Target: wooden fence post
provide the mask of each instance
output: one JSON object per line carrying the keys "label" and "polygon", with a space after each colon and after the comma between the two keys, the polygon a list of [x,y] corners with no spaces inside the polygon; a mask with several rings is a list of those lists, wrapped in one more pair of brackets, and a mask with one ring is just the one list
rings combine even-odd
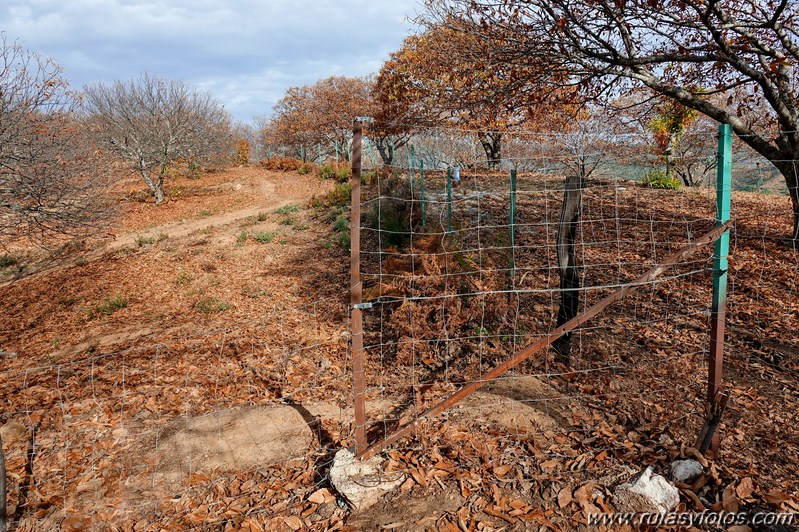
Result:
{"label": "wooden fence post", "polygon": [[366,429],[365,396],[365,368],[363,342],[362,293],[362,284],[360,278],[360,235],[361,213],[360,185],[361,177],[362,135],[362,122],[356,118],[353,124],[351,196],[351,218],[350,222],[351,250],[351,280],[350,284],[351,296],[351,331],[352,353],[355,429],[355,453],[359,458],[367,448]]}

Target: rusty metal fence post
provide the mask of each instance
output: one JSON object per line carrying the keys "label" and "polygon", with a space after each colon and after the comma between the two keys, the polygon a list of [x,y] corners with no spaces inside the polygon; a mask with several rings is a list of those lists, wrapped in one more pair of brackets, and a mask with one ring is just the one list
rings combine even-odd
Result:
{"label": "rusty metal fence post", "polygon": [[365,394],[365,370],[363,340],[362,298],[362,284],[360,278],[360,244],[361,210],[360,185],[361,177],[362,141],[362,118],[356,118],[353,123],[351,195],[351,214],[350,227],[351,279],[350,283],[351,303],[351,336],[355,427],[355,453],[359,458],[367,448],[366,429]]}

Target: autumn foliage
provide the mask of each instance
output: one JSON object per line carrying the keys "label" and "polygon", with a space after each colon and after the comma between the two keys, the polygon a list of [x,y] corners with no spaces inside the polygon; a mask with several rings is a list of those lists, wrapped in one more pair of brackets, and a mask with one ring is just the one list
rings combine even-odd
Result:
{"label": "autumn foliage", "polygon": [[372,80],[368,78],[334,76],[317,82],[308,86],[290,87],[275,107],[275,114],[264,126],[261,131],[262,142],[267,145],[281,146],[288,150],[287,155],[305,160],[317,158],[320,154],[324,157],[338,157],[349,160],[348,144],[352,129],[352,121],[357,116],[368,116],[372,114],[372,102],[371,98]]}
{"label": "autumn foliage", "polygon": [[774,165],[783,176],[792,199],[793,241],[799,241],[799,171],[795,162],[799,159],[799,75],[799,4],[786,0],[708,2],[704,0],[686,0],[657,2],[634,0],[576,2],[569,0],[492,1],[480,0],[428,0],[430,24],[449,24],[454,17],[470,21],[464,32],[498,44],[491,48],[495,62],[514,73],[503,92],[512,95],[526,81],[537,81],[523,71],[532,64],[546,65],[548,79],[557,85],[578,87],[580,96],[592,100],[606,100],[631,89],[644,87],[722,123],[729,124],[739,139]]}
{"label": "autumn foliage", "polygon": [[239,139],[236,143],[236,161],[239,166],[246,166],[249,164],[250,156],[250,147],[249,142],[245,139]]}

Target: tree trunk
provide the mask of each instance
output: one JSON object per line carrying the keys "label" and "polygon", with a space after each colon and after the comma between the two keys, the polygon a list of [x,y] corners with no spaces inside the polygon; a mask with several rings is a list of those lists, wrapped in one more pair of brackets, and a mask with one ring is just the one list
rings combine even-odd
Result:
{"label": "tree trunk", "polygon": [[[791,200],[793,219],[793,225],[792,238],[794,247],[799,247],[799,160],[786,160],[779,162],[771,161],[775,166],[783,175]],[[789,159],[786,155],[785,159]]]}
{"label": "tree trunk", "polygon": [[478,138],[485,152],[487,160],[487,167],[490,169],[499,169],[501,162],[501,146],[502,134],[497,132],[478,132]]}
{"label": "tree trunk", "polygon": [[160,204],[164,201],[165,197],[163,189],[163,176],[159,176],[158,180],[154,182],[151,177],[148,170],[145,168],[140,168],[140,174],[150,190],[155,199],[156,204]]}
{"label": "tree trunk", "polygon": [[374,143],[382,160],[384,166],[391,166],[393,159],[393,150],[390,150],[386,141],[386,139],[378,138]]}
{"label": "tree trunk", "polygon": [[[560,279],[561,301],[556,326],[559,327],[576,316],[579,307],[580,289],[579,269],[576,262],[575,239],[580,216],[583,182],[581,176],[576,175],[566,177],[562,208],[557,237],[557,251]],[[566,333],[552,344],[554,349],[564,363],[568,364],[571,345],[571,339],[572,333]]]}

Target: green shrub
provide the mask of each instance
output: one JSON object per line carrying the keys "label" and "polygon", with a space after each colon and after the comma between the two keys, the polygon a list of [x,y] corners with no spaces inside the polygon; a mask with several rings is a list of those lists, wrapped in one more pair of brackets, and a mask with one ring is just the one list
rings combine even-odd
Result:
{"label": "green shrub", "polygon": [[225,311],[230,309],[231,305],[225,301],[210,297],[206,297],[196,302],[194,306],[198,311],[205,313],[216,313]]}
{"label": "green shrub", "polygon": [[333,226],[334,238],[337,244],[345,250],[349,251],[351,242],[350,229],[350,225],[348,217],[346,213],[343,213],[338,216]]}
{"label": "green shrub", "polygon": [[341,213],[337,218],[333,226],[333,231],[340,232],[349,231],[349,227],[350,225],[348,217],[346,213]]}
{"label": "green shrub", "polygon": [[242,231],[238,236],[235,242],[239,245],[244,245],[247,241],[249,237],[249,235],[247,231]]}
{"label": "green shrub", "polygon": [[329,224],[336,222],[340,215],[345,214],[349,211],[342,206],[331,206],[328,211],[325,217],[325,222]]}
{"label": "green shrub", "polygon": [[336,184],[334,190],[330,191],[325,197],[324,202],[329,205],[336,206],[345,206],[350,204],[352,189],[350,183],[339,183],[341,184]]}
{"label": "green shrub", "polygon": [[190,272],[184,271],[186,270],[181,269],[176,280],[176,284],[180,286],[185,286],[191,283],[193,277]]}
{"label": "green shrub", "polygon": [[362,174],[361,179],[362,184],[371,185],[378,180],[378,174],[374,171],[370,171]]}
{"label": "green shrub", "polygon": [[151,245],[155,243],[156,241],[156,237],[152,236],[137,236],[135,241],[138,247],[143,247],[146,245]]}
{"label": "green shrub", "polygon": [[103,316],[108,316],[119,310],[126,308],[128,305],[127,299],[117,293],[115,295],[105,298],[105,302],[97,305],[92,309],[88,311],[89,319],[94,319]]}
{"label": "green shrub", "polygon": [[9,255],[3,255],[1,256],[0,257],[0,269],[5,268],[7,268],[14,265],[18,263],[17,259]]}
{"label": "green shrub", "polygon": [[309,162],[305,162],[297,169],[298,173],[302,175],[306,175],[310,173],[314,170],[315,166],[314,164]]}
{"label": "green shrub", "polygon": [[400,247],[408,241],[410,234],[412,220],[421,220],[421,214],[419,203],[411,200],[412,192],[409,180],[398,177],[391,177],[381,182],[381,195],[376,202],[373,202],[367,216],[367,221],[370,227],[381,232],[381,240],[384,245]]}
{"label": "green shrub", "polygon": [[168,239],[170,237],[166,234],[160,232],[158,236],[143,236],[141,235],[137,236],[135,241],[138,247],[143,247],[146,245],[150,245],[161,242]]}
{"label": "green shrub", "polygon": [[319,167],[319,176],[323,179],[334,179],[339,182],[343,183],[349,179],[351,175],[351,169],[348,163],[338,163],[327,161]]}
{"label": "green shrub", "polygon": [[350,178],[351,174],[351,169],[349,165],[340,165],[336,171],[336,175],[337,181],[341,182],[345,182]]}
{"label": "green shrub", "polygon": [[319,167],[319,177],[323,179],[331,179],[335,176],[335,172],[331,164],[328,161]]}
{"label": "green shrub", "polygon": [[190,159],[187,164],[187,177],[190,179],[199,179],[202,174],[202,167],[199,161],[195,159]]}
{"label": "green shrub", "polygon": [[314,195],[313,193],[311,200],[309,201],[309,205],[312,209],[317,210],[317,211],[323,207],[323,204],[322,199],[318,198],[315,193]]}
{"label": "green shrub", "polygon": [[260,212],[257,217],[257,221],[260,222],[266,221],[268,218],[268,213],[264,212]]}
{"label": "green shrub", "polygon": [[642,183],[645,186],[656,189],[664,189],[677,190],[681,187],[681,183],[679,179],[668,175],[661,170],[653,169],[648,172],[643,178]]}
{"label": "green shrub", "polygon": [[295,213],[299,210],[299,206],[291,204],[285,205],[280,207],[275,210],[275,213],[283,215],[287,215]]}
{"label": "green shrub", "polygon": [[[349,251],[350,243],[349,216],[349,207],[351,196],[351,185],[347,183],[336,183],[333,189],[321,198],[313,198],[312,203],[315,209],[315,215],[324,219],[325,223],[332,225],[332,238],[326,244],[327,249],[337,245],[344,249]],[[301,224],[294,226],[296,230],[306,230],[308,225]]]}
{"label": "green shrub", "polygon": [[262,231],[253,235],[253,237],[257,242],[265,244],[270,242],[276,237],[276,232],[266,232]]}

